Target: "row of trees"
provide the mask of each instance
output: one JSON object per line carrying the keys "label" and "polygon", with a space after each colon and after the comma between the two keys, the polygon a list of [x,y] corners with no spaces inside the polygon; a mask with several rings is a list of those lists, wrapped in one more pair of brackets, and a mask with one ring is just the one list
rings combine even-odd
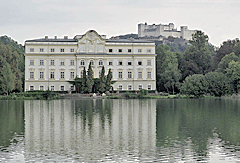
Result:
{"label": "row of trees", "polygon": [[203,95],[208,93],[215,96],[219,96],[231,94],[235,93],[239,93],[240,69],[240,43],[238,39],[225,41],[219,49],[215,48],[208,41],[208,36],[203,33],[205,32],[198,31],[192,38],[189,42],[190,46],[183,52],[171,52],[170,46],[159,45],[156,50],[157,58],[156,56],[157,78],[157,91],[165,91],[174,93],[179,92],[190,95],[199,96]]}
{"label": "row of trees", "polygon": [[16,91],[19,92],[23,90],[24,70],[24,48],[19,44],[10,38],[6,36],[2,36],[1,38],[0,36],[0,93],[6,92],[7,94],[12,91]]}
{"label": "row of trees", "polygon": [[104,65],[102,68],[100,78],[93,78],[93,71],[91,66],[90,63],[87,72],[84,66],[83,75],[83,77],[81,78],[76,77],[74,81],[70,81],[68,82],[74,85],[75,85],[76,89],[78,93],[85,93],[98,92],[103,93],[110,90],[111,88],[111,84],[113,84],[112,79],[112,73],[110,68],[108,71],[108,73],[105,77],[105,70]]}

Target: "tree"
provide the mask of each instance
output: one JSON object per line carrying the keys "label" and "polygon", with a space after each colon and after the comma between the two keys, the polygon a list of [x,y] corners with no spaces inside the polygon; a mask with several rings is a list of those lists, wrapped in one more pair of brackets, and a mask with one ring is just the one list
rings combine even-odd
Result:
{"label": "tree", "polygon": [[211,67],[211,60],[213,53],[211,46],[209,46],[208,40],[208,36],[203,33],[205,32],[198,31],[192,36],[192,40],[189,41],[192,46],[188,47],[184,53],[185,66],[184,66],[182,71],[188,70],[189,72],[189,74],[205,74],[210,71]]}
{"label": "tree", "polygon": [[6,62],[2,68],[1,67],[0,79],[1,89],[2,91],[7,93],[8,96],[8,93],[14,89],[14,77],[12,72],[11,69],[10,65],[7,63]]}
{"label": "tree", "polygon": [[[88,85],[87,81],[88,83],[87,79],[86,70],[84,66],[83,73],[82,83],[82,87],[81,91],[85,92],[84,93],[88,92]],[[79,89],[79,91],[80,91],[80,90]]]}
{"label": "tree", "polygon": [[109,91],[111,88],[111,84],[112,76],[111,67],[108,71],[107,77],[106,80],[106,85],[105,83],[106,87],[106,91]]}
{"label": "tree", "polygon": [[207,93],[207,83],[204,75],[200,74],[193,74],[195,75],[188,76],[183,83],[180,89],[182,94],[191,95],[195,96],[196,97],[200,97]]}
{"label": "tree", "polygon": [[207,83],[207,92],[215,96],[220,97],[224,95],[231,94],[233,90],[232,89],[229,78],[224,74],[221,72],[210,72],[205,75],[205,76]]}
{"label": "tree", "polygon": [[226,55],[222,58],[220,64],[219,62],[217,71],[219,72],[226,73],[226,69],[227,69],[230,62],[233,61],[238,61],[239,60],[239,56],[238,58],[234,53],[235,52],[231,53],[227,55]]}
{"label": "tree", "polygon": [[[219,49],[216,51],[216,55],[213,58],[213,70],[217,69],[219,63],[224,56],[233,52],[234,50],[235,45],[239,42],[239,39],[235,39],[231,40],[228,40],[223,42]],[[237,54],[239,53],[234,53]],[[235,50],[237,50],[236,48]]]}
{"label": "tree", "polygon": [[93,77],[93,71],[91,67],[91,64],[89,64],[88,72],[87,77],[87,92],[90,93],[92,92],[92,88],[94,84]]}
{"label": "tree", "polygon": [[104,66],[103,66],[101,71],[100,82],[99,87],[99,91],[100,93],[104,93],[106,90],[106,83],[105,70]]}
{"label": "tree", "polygon": [[234,91],[235,93],[239,93],[240,83],[239,84],[240,78],[240,63],[239,61],[235,62],[236,61],[231,61],[229,64],[228,68],[226,69],[226,73],[227,77],[231,80],[231,82],[233,85]]}

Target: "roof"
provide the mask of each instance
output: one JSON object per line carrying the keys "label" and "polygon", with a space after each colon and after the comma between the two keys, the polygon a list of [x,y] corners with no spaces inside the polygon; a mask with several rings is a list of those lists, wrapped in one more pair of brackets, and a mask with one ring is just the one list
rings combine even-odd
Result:
{"label": "roof", "polygon": [[112,43],[110,42],[115,43],[113,42],[120,43],[155,43],[153,41],[143,40],[129,39],[109,39],[107,40],[105,41],[107,42],[109,42]]}
{"label": "roof", "polygon": [[77,40],[73,39],[46,39],[42,38],[40,39],[27,40],[24,42],[77,42]]}

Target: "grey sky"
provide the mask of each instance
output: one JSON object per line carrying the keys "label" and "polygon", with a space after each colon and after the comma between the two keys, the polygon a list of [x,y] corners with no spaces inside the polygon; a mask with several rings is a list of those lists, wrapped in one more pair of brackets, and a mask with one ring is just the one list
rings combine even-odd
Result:
{"label": "grey sky", "polygon": [[46,35],[53,38],[56,34],[59,38],[67,35],[71,38],[78,34],[83,34],[89,30],[94,29],[100,34],[104,34],[108,37],[115,36],[120,34],[137,33],[137,24],[146,22],[149,24],[157,24],[161,23],[163,24],[174,23],[179,31],[181,25],[187,25],[191,29],[198,29],[204,31],[209,37],[212,44],[219,46],[223,41],[240,37],[239,31],[240,21],[240,0],[22,0],[18,1],[14,0],[1,0],[0,11],[0,35],[7,35],[22,44],[28,39],[42,38]]}

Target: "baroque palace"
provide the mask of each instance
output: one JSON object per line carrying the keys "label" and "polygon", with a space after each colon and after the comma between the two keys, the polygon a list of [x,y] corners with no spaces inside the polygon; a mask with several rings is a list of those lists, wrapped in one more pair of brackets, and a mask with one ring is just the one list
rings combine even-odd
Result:
{"label": "baroque palace", "polygon": [[90,63],[94,73],[94,78],[98,78],[101,73],[102,66],[104,66],[106,74],[110,68],[113,76],[112,81],[117,81],[112,85],[114,90],[138,90],[143,89],[152,90],[156,90],[155,59],[155,43],[150,41],[129,39],[106,39],[106,35],[99,35],[95,30],[90,30],[83,35],[76,35],[73,39],[69,39],[66,35],[63,39],[56,38],[51,39],[46,36],[42,39],[25,40],[25,91],[36,90],[47,90],[48,88],[53,91],[67,91],[74,90],[74,87],[67,81],[73,81],[76,76],[81,78],[83,75],[84,66],[87,69]]}

